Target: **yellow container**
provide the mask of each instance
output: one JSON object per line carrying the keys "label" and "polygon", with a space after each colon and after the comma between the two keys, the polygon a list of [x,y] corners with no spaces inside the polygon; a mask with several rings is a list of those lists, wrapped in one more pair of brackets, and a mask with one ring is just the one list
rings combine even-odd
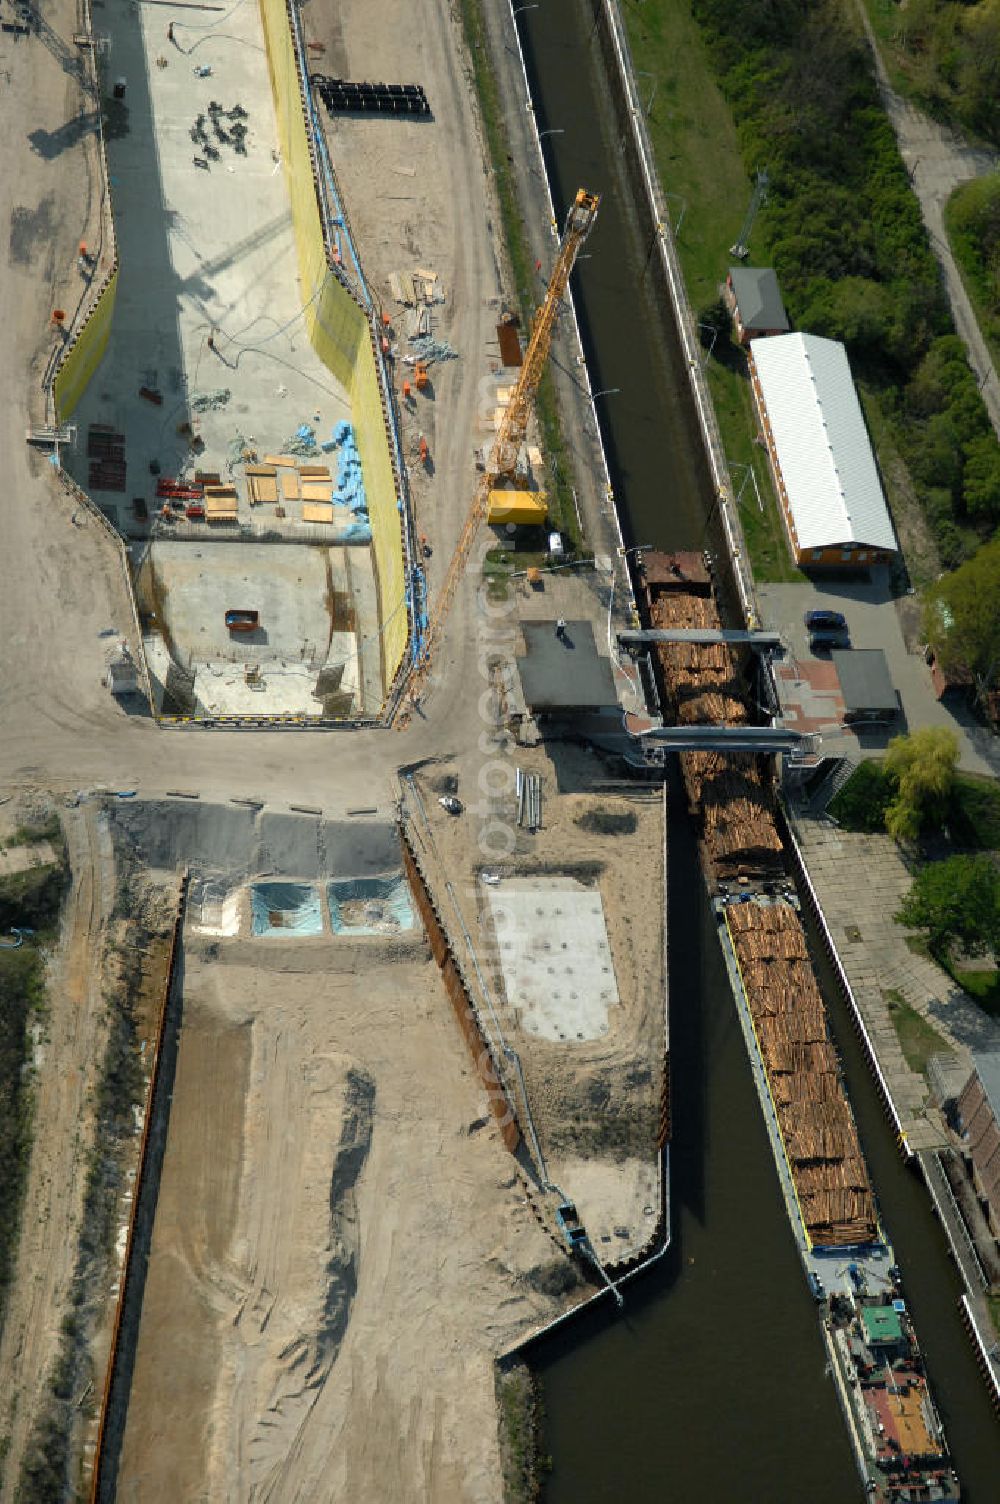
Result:
{"label": "yellow container", "polygon": [[521,525],[543,525],[546,521],[548,514],[546,493],[508,490],[492,490],[489,494],[487,520],[490,525],[503,525],[509,523]]}

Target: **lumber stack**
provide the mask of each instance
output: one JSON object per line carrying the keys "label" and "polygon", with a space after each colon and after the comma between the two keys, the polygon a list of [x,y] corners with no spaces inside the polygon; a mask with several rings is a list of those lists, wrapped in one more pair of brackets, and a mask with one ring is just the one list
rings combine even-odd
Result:
{"label": "lumber stack", "polygon": [[[703,839],[719,880],[772,876],[781,869],[782,846],[771,815],[770,796],[756,755],[692,752],[685,755],[681,763],[690,801],[701,823]],[[663,678],[676,723],[738,725],[748,721],[734,656],[727,645],[683,643],[656,645]],[[657,628],[720,628],[719,616],[713,598],[680,591],[655,597],[650,605],[651,624]]]}
{"label": "lumber stack", "polygon": [[810,1238],[819,1246],[834,1246],[871,1241],[877,1234],[874,1201],[854,1122],[843,1089],[836,1055],[828,1036],[825,1011],[808,958],[805,937],[798,913],[790,904],[749,902],[729,905],[726,914],[802,1214]]}

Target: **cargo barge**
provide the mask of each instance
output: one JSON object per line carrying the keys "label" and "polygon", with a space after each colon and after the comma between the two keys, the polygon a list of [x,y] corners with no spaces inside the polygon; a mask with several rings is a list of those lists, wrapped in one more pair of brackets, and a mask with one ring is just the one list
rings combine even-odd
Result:
{"label": "cargo barge", "polygon": [[[681,769],[692,813],[698,823],[700,852],[736,1005],[783,1195],[810,1292],[817,1304],[830,1373],[836,1385],[866,1497],[890,1504],[958,1504],[960,1489],[925,1374],[917,1338],[902,1295],[894,1252],[880,1219],[804,931],[777,821],[771,766],[756,753],[685,752]],[[724,642],[657,642],[649,661],[665,715],[682,725],[749,725],[749,688],[734,649]],[[646,552],[639,562],[636,596],[647,627],[661,630],[722,628],[710,570],[702,554]]]}

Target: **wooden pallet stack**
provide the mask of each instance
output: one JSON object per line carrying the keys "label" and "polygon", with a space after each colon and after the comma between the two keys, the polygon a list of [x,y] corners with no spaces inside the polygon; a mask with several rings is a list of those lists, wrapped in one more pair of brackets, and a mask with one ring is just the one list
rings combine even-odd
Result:
{"label": "wooden pallet stack", "polygon": [[126,491],[125,435],[116,431],[111,425],[93,423],[88,426],[87,451],[89,463],[88,479],[90,489],[120,492]]}
{"label": "wooden pallet stack", "polygon": [[810,963],[800,917],[791,904],[749,902],[728,906],[727,918],[799,1202],[808,1235],[820,1247],[869,1242],[878,1235],[874,1201],[855,1126],[842,1085],[837,1057],[828,1036],[825,1010]]}

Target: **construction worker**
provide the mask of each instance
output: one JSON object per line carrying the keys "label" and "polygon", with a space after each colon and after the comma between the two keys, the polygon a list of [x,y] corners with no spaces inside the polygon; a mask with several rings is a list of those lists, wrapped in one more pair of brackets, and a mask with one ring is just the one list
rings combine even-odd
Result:
{"label": "construction worker", "polygon": [[555,632],[556,637],[560,640],[565,640],[566,632],[566,621],[561,617],[556,621]]}

